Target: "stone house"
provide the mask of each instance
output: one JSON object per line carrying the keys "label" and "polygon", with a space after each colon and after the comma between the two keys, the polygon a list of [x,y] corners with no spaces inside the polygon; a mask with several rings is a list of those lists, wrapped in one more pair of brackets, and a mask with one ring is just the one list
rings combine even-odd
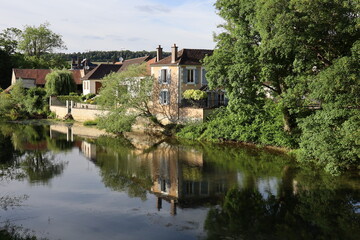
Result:
{"label": "stone house", "polygon": [[[209,90],[206,78],[206,71],[202,64],[202,60],[213,53],[213,50],[199,49],[183,49],[179,51],[175,43],[172,47],[171,55],[165,58],[161,57],[163,49],[160,45],[157,49],[157,58],[155,63],[151,64],[151,73],[155,78],[153,93],[153,111],[157,118],[164,123],[194,121],[203,120],[211,113],[213,109],[227,104],[227,100],[225,97],[225,91],[221,90]],[[207,92],[207,98],[200,104],[196,105],[185,100],[182,94],[189,89],[201,90]]]}

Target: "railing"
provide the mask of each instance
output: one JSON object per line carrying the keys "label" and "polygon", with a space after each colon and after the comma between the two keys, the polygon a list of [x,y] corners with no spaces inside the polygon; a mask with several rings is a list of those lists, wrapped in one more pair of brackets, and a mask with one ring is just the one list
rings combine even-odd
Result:
{"label": "railing", "polygon": [[228,102],[227,100],[218,101],[205,99],[200,100],[182,99],[180,106],[181,107],[185,107],[204,108],[209,108],[207,109],[213,108],[217,108],[223,106],[227,106]]}

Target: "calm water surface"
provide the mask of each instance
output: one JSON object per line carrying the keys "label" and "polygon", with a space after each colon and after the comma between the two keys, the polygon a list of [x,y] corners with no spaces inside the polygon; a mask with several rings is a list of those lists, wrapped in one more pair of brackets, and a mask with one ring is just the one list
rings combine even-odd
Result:
{"label": "calm water surface", "polygon": [[360,239],[360,177],[356,174],[339,177],[331,177],[315,170],[297,166],[289,156],[252,148],[199,144],[188,142],[163,141],[150,143],[143,136],[131,142],[121,138],[101,137],[97,138],[81,137],[79,129],[62,126],[41,126],[0,124],[0,240],[5,229],[21,236],[29,236],[39,239],[220,239]]}

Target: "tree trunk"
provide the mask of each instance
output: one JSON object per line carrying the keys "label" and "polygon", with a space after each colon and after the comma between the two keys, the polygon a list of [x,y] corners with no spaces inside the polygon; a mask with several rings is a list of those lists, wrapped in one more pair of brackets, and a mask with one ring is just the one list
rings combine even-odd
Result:
{"label": "tree trunk", "polygon": [[290,133],[292,132],[293,126],[292,116],[291,115],[288,108],[285,108],[282,110],[283,114],[284,130],[285,132]]}

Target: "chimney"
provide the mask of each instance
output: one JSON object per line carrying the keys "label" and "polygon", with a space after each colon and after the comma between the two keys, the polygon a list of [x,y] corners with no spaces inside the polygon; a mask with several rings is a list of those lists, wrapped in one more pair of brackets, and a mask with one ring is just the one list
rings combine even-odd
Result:
{"label": "chimney", "polygon": [[157,55],[156,62],[160,61],[163,57],[163,50],[160,44],[157,49]]}
{"label": "chimney", "polygon": [[175,63],[177,59],[178,48],[175,43],[172,47],[171,58],[171,63]]}

